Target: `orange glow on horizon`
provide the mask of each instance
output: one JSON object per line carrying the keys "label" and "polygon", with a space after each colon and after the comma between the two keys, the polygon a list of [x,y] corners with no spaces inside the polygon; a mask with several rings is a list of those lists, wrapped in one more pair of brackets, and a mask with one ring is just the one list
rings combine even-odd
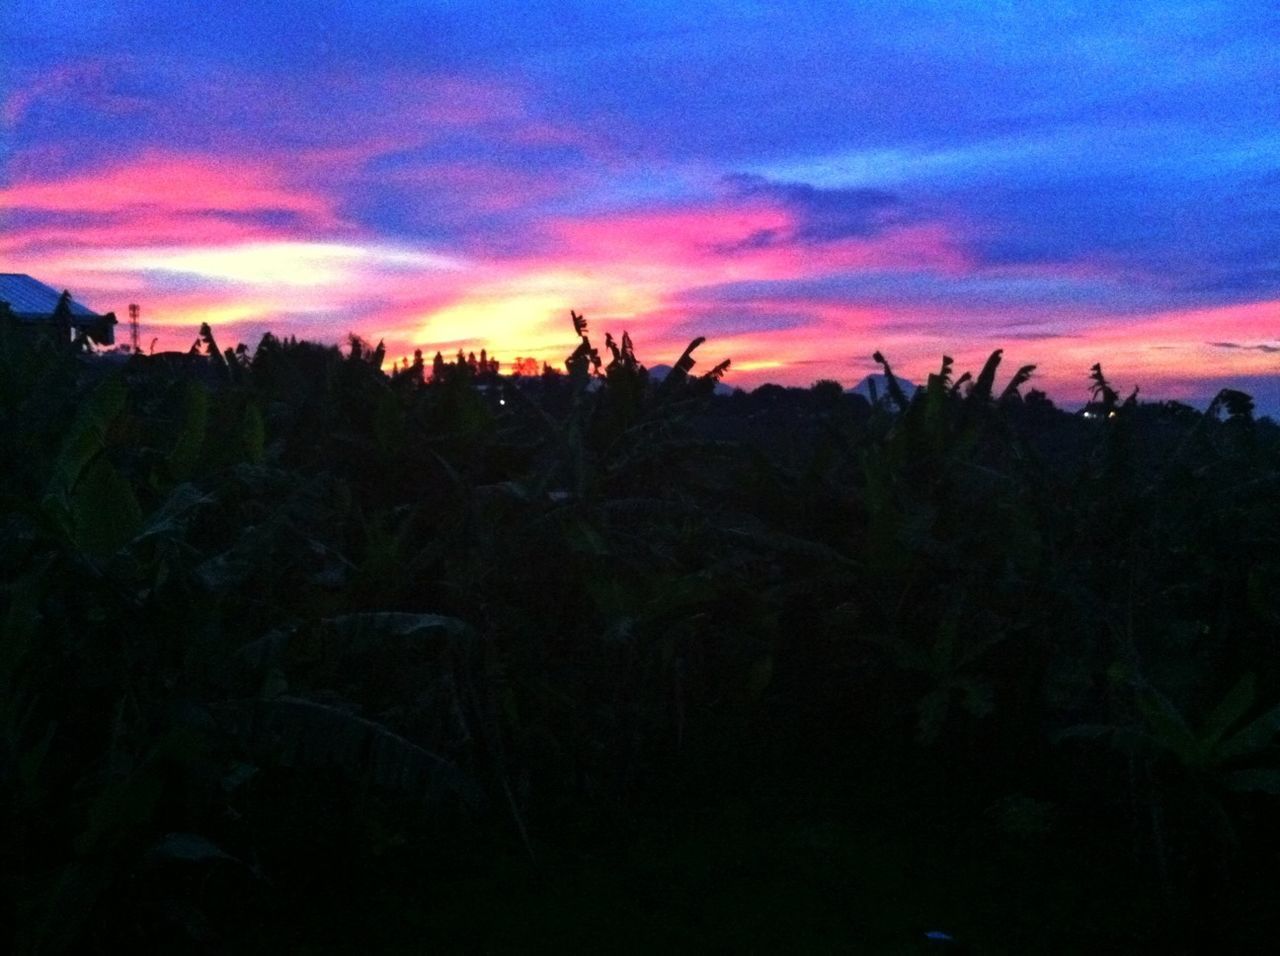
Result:
{"label": "orange glow on horizon", "polygon": [[[1280,374],[1276,355],[1257,346],[1275,345],[1279,302],[1118,316],[1082,315],[1068,305],[1054,321],[1062,335],[1027,337],[993,324],[988,310],[961,306],[928,324],[910,308],[886,302],[858,304],[771,294],[770,288],[866,273],[908,277],[923,275],[936,284],[983,275],[956,237],[957,223],[917,222],[814,243],[798,238],[802,224],[793,209],[763,197],[707,199],[688,204],[552,217],[541,224],[520,252],[490,253],[390,243],[348,222],[327,192],[295,183],[292,171],[254,159],[231,164],[200,155],[149,150],[102,170],[42,180],[29,175],[0,189],[0,212],[22,223],[0,234],[5,271],[21,271],[69,289],[91,307],[123,315],[129,301],[143,304],[144,341],[156,337],[158,349],[186,349],[201,322],[211,323],[225,346],[239,333],[257,336],[264,329],[337,343],[350,331],[386,344],[392,355],[486,349],[506,362],[522,355],[559,367],[575,343],[567,315],[571,307],[587,315],[595,344],[629,330],[645,364],[671,363],[696,334],[708,337],[698,356],[700,371],[727,357],[733,361],[726,380],[747,387],[769,380],[802,387],[826,377],[851,385],[876,369],[869,355],[881,349],[905,378],[921,383],[946,353],[956,356],[958,370],[979,368],[992,348],[1004,347],[1008,371],[1028,362],[1040,366],[1031,384],[1067,402],[1085,399],[1087,368],[1099,360],[1122,388],[1141,383],[1144,395],[1186,393],[1199,379]],[[437,177],[459,191],[458,209],[491,212],[512,208],[523,191],[555,190],[530,174],[511,173],[488,200],[470,200],[494,185],[485,175],[446,164],[399,174],[407,186]],[[1103,281],[1107,268],[1085,265],[1003,269],[995,279]],[[742,301],[715,298],[714,291],[739,284],[759,288]],[[512,109],[477,95],[466,109]]]}

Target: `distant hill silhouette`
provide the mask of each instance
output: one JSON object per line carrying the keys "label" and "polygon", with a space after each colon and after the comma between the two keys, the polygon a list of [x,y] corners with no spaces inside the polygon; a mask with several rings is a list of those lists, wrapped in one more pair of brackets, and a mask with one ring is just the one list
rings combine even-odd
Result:
{"label": "distant hill silhouette", "polygon": [[[888,384],[886,376],[880,373],[866,375],[856,386],[845,390],[845,394],[855,394],[872,401],[885,402],[888,398]],[[909,398],[921,387],[903,378],[895,376],[905,395]]]}

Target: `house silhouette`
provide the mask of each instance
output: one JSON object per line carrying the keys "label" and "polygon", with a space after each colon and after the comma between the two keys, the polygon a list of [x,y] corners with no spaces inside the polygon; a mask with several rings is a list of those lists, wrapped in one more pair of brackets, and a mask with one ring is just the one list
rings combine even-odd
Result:
{"label": "house silhouette", "polygon": [[57,345],[68,346],[83,338],[101,345],[114,345],[114,326],[118,323],[114,313],[98,314],[74,300],[67,291],[60,292],[26,274],[0,273],[0,322],[33,339],[45,339]]}

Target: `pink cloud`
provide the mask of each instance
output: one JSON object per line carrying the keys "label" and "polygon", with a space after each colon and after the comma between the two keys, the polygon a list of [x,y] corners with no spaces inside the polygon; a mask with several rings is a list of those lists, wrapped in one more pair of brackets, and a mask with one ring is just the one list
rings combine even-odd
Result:
{"label": "pink cloud", "polygon": [[561,260],[588,266],[626,262],[653,265],[703,266],[710,262],[722,262],[728,258],[727,248],[744,242],[758,232],[786,227],[787,219],[782,211],[765,207],[703,207],[673,208],[650,211],[631,211],[560,220],[549,228]]}
{"label": "pink cloud", "polygon": [[0,209],[84,213],[116,213],[130,209],[157,210],[174,213],[287,211],[302,214],[325,226],[335,222],[328,199],[286,186],[279,175],[260,166],[193,155],[170,154],[151,149],[130,160],[104,170],[80,173],[50,181],[24,180],[0,190]]}
{"label": "pink cloud", "polygon": [[77,250],[153,246],[194,245],[223,245],[268,239],[279,235],[279,229],[250,221],[220,218],[216,215],[148,210],[135,210],[123,215],[101,214],[88,224],[50,224],[25,227],[0,235],[0,255],[11,259],[64,258]]}
{"label": "pink cloud", "polygon": [[[932,268],[960,273],[971,266],[945,223],[927,223],[897,227],[872,236],[851,237],[823,243],[807,243],[790,239],[802,226],[794,212],[782,206],[761,202],[720,202],[642,211],[636,210],[559,220],[548,228],[559,259],[589,267],[627,263],[687,272],[692,283],[706,284],[733,279],[780,279],[865,268],[910,269]],[[757,242],[758,237],[776,237],[780,240]]]}

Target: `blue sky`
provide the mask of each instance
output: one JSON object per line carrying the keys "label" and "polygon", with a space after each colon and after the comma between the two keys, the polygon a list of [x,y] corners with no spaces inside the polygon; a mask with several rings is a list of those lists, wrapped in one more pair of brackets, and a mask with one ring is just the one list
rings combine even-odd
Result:
{"label": "blue sky", "polygon": [[701,327],[708,358],[733,357],[737,384],[861,378],[878,348],[919,378],[947,351],[969,366],[997,346],[1012,360],[1040,364],[1039,384],[1066,403],[1082,400],[1091,362],[1149,395],[1203,401],[1225,382],[1248,379],[1263,405],[1280,411],[1280,249],[1280,8],[1268,3],[1051,3],[677,4],[37,2],[10,0],[1,9],[0,269],[32,273],[105,310],[138,301],[160,347],[185,345],[200,320],[246,340],[266,328],[335,341],[348,331],[386,339],[394,352],[463,345],[554,360],[569,348],[568,308],[586,312],[601,331],[629,329],[648,362],[667,360]]}

